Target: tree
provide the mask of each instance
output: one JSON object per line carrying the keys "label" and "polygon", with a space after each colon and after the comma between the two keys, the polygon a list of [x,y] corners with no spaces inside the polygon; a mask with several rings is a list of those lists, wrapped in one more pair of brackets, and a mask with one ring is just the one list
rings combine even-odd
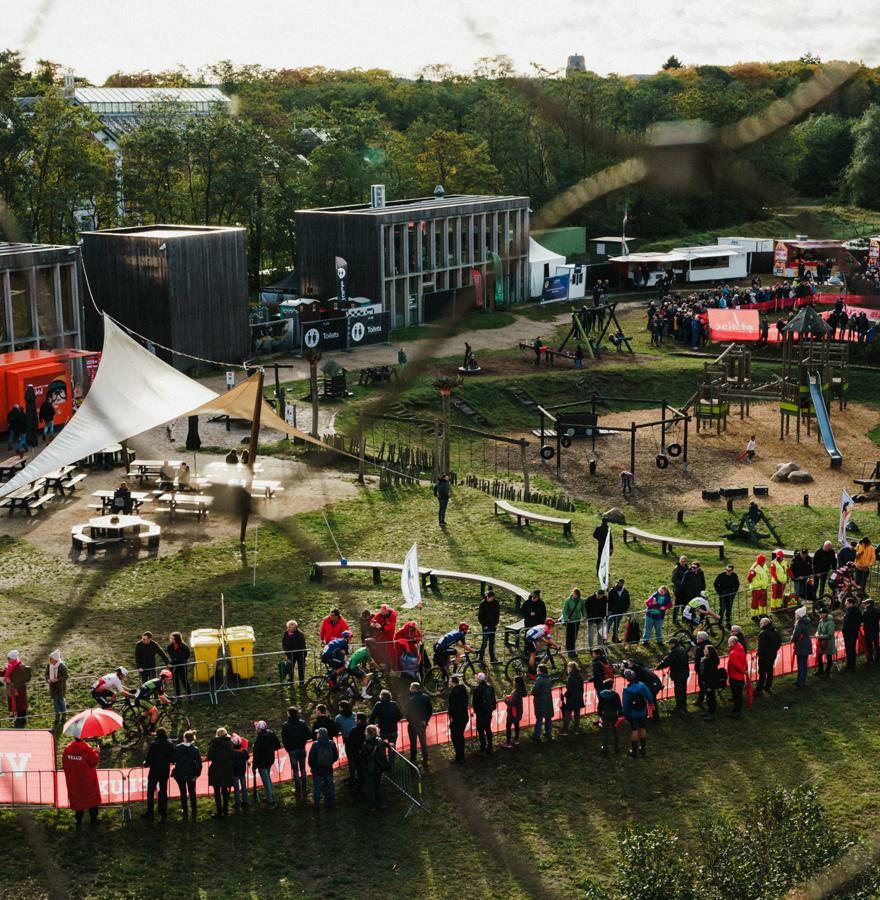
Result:
{"label": "tree", "polygon": [[472,136],[444,130],[436,130],[425,143],[424,150],[416,156],[415,168],[426,191],[432,185],[442,185],[448,193],[491,193],[501,189],[501,177],[489,157],[488,144],[484,141],[478,141]]}
{"label": "tree", "polygon": [[799,62],[808,65],[820,65],[821,61],[820,57],[810,51],[806,51],[799,59]]}
{"label": "tree", "polygon": [[662,66],[662,70],[674,70],[683,68],[683,64],[675,54],[669,56]]}
{"label": "tree", "polygon": [[872,105],[853,128],[854,145],[852,158],[845,174],[845,184],[852,201],[857,205],[873,209],[880,209],[880,191],[876,188],[880,181],[880,106]]}
{"label": "tree", "polygon": [[850,160],[853,149],[852,122],[832,114],[815,115],[798,124],[792,131],[800,153],[794,185],[800,194],[810,197],[826,197],[838,191],[841,185],[841,176]]}

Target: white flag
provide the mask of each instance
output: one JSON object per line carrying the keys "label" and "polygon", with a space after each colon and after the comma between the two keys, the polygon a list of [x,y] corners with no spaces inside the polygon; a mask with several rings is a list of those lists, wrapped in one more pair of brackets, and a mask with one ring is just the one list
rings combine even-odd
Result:
{"label": "white flag", "polygon": [[851,517],[853,504],[853,498],[843,489],[842,494],[839,518],[838,541],[841,546],[849,546],[849,542],[846,533],[847,526]]}
{"label": "white flag", "polygon": [[422,601],[417,550],[417,545],[414,543],[406,555],[401,574],[401,590],[404,600],[403,609],[410,609],[421,605]]}
{"label": "white flag", "polygon": [[598,573],[599,587],[603,590],[607,590],[609,585],[610,573],[611,537],[611,530],[609,525],[606,537],[605,542],[602,548],[599,562]]}

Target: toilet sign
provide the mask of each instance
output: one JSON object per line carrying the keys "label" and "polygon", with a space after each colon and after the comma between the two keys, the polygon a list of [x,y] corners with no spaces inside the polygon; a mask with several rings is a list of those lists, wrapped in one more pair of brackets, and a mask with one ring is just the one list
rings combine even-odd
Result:
{"label": "toilet sign", "polygon": [[233,388],[235,385],[235,372],[232,370],[226,370],[226,382],[227,390]]}

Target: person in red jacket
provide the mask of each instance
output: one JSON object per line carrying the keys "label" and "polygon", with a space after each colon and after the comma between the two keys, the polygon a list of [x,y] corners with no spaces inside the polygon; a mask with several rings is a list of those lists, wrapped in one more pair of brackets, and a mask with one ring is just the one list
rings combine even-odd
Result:
{"label": "person in red jacket", "polygon": [[397,612],[391,607],[386,604],[382,604],[379,610],[371,616],[370,625],[372,635],[376,643],[374,647],[374,654],[378,656],[388,668],[394,665],[394,645],[397,616]]}
{"label": "person in red jacket", "polygon": [[728,640],[729,654],[727,660],[727,672],[733,703],[732,716],[740,716],[742,711],[743,692],[747,675],[747,659],[745,649],[737,637],[731,636]]}
{"label": "person in red jacket", "polygon": [[333,608],[329,614],[322,621],[319,632],[321,644],[325,645],[335,638],[341,637],[343,631],[348,630],[348,624],[338,608]]}
{"label": "person in red jacket", "polygon": [[419,659],[422,635],[415,621],[408,621],[394,634],[395,648],[395,670],[402,671],[401,659],[405,654],[407,663],[412,663],[414,657],[416,667]]}
{"label": "person in red jacket", "polygon": [[70,808],[74,811],[77,831],[81,829],[85,810],[89,811],[91,827],[96,828],[101,797],[97,773],[99,753],[82,739],[77,738],[66,747],[62,755],[62,765],[66,781]]}

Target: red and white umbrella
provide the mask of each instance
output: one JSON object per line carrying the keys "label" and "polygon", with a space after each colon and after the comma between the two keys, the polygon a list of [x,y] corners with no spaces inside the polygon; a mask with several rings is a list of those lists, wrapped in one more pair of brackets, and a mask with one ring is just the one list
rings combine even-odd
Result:
{"label": "red and white umbrella", "polygon": [[123,726],[123,721],[121,716],[115,712],[101,708],[92,708],[77,714],[65,723],[63,732],[66,736],[74,738],[93,738],[110,734]]}

